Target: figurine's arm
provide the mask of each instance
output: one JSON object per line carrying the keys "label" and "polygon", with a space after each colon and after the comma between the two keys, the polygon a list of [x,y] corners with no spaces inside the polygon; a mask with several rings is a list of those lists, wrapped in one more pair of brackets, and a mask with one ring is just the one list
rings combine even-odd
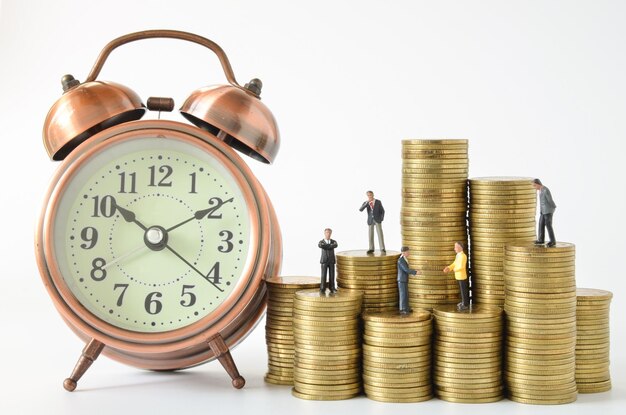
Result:
{"label": "figurine's arm", "polygon": [[385,211],[383,206],[382,203],[383,202],[380,202],[381,212],[381,223],[384,219]]}
{"label": "figurine's arm", "polygon": [[322,249],[326,249],[326,244],[324,240],[322,240],[318,243],[318,247]]}
{"label": "figurine's arm", "polygon": [[547,204],[551,206],[556,206],[556,205],[552,197],[551,193],[549,189],[546,189],[545,196]]}
{"label": "figurine's arm", "polygon": [[359,211],[363,211],[368,205],[368,203],[366,200],[359,209]]}
{"label": "figurine's arm", "polygon": [[331,240],[331,243],[327,245],[330,247],[327,249],[334,249],[338,247],[338,243],[334,240]]}

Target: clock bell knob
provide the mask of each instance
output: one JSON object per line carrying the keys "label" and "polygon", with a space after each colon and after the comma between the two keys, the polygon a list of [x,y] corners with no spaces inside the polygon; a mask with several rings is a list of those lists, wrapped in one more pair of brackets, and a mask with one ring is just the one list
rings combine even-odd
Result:
{"label": "clock bell knob", "polygon": [[251,92],[255,96],[260,99],[261,90],[263,85],[261,80],[257,78],[254,78],[244,85],[244,88]]}
{"label": "clock bell knob", "polygon": [[77,86],[80,85],[80,81],[76,79],[71,74],[67,74],[62,77],[61,82],[63,90],[64,93]]}

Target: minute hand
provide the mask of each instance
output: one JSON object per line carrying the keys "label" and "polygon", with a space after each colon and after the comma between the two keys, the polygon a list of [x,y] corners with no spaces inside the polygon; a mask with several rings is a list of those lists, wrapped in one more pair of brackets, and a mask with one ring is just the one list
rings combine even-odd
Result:
{"label": "minute hand", "polygon": [[168,245],[166,245],[166,248],[181,260],[192,269],[210,283],[217,289],[221,292],[225,291],[224,290],[217,286],[217,285],[201,272],[199,270],[172,248]]}
{"label": "minute hand", "polygon": [[220,214],[215,216],[214,214],[221,206],[234,200],[234,197],[224,201],[218,197],[213,197],[209,199],[209,205],[215,204],[215,206],[211,206],[206,209],[196,211],[193,216],[165,230],[169,232],[193,220],[200,220],[207,216],[210,218],[220,219],[223,216]]}

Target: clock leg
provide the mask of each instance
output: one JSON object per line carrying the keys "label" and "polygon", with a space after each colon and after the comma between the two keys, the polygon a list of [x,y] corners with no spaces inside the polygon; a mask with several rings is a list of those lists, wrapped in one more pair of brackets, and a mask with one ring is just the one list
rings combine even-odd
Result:
{"label": "clock leg", "polygon": [[64,388],[68,391],[74,391],[77,385],[77,382],[91,365],[97,358],[103,349],[105,345],[94,339],[92,339],[85,347],[70,377],[66,379],[63,384]]}
{"label": "clock leg", "polygon": [[211,349],[215,354],[219,361],[232,379],[232,386],[240,390],[245,384],[245,379],[240,375],[229,350],[221,335],[217,333],[217,335],[209,339],[208,342]]}

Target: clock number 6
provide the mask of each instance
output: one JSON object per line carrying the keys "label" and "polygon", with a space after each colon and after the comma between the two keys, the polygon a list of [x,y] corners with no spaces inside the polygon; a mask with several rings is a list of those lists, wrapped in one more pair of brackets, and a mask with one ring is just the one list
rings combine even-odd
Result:
{"label": "clock number 6", "polygon": [[146,312],[153,315],[160,313],[162,309],[162,303],[158,299],[153,298],[155,297],[160,299],[163,295],[159,292],[153,292],[147,295],[144,305]]}
{"label": "clock number 6", "polygon": [[223,245],[218,246],[218,251],[224,253],[228,253],[232,251],[234,246],[232,242],[231,241],[233,237],[233,233],[227,230],[224,230],[219,233],[219,235],[226,238],[221,241],[226,243],[226,247],[222,246]]}

